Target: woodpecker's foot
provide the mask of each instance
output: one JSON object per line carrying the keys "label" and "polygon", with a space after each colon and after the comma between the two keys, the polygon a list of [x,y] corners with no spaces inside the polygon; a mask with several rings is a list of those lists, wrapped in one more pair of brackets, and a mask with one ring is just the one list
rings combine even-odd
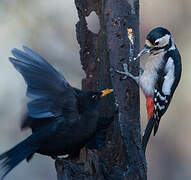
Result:
{"label": "woodpecker's foot", "polygon": [[128,72],[128,66],[125,62],[123,65],[123,69],[124,71],[115,70],[115,72],[120,73],[118,74],[124,75],[123,79],[125,80],[127,77],[131,77],[132,75],[132,74]]}
{"label": "woodpecker's foot", "polygon": [[115,72],[119,73],[120,74],[125,76],[123,78],[124,80],[128,78],[126,77],[129,77],[136,81],[136,82],[139,86],[139,76],[134,76],[130,73],[129,73],[128,69],[128,65],[125,63],[124,62],[123,67],[124,71],[115,70]]}

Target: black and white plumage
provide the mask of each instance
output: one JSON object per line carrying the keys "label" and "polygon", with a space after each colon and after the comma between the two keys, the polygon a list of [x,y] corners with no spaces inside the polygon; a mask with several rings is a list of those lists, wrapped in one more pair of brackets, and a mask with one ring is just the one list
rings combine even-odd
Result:
{"label": "black and white plumage", "polygon": [[173,96],[175,90],[179,82],[181,74],[181,59],[177,49],[172,49],[174,50],[167,51],[167,52],[163,58],[164,63],[163,67],[161,67],[158,73],[159,73],[159,76],[155,84],[154,95],[153,94],[154,106],[154,113],[153,117],[155,120],[154,131],[154,135],[155,135],[158,129],[159,123],[161,118],[166,111],[170,103]]}
{"label": "black and white plumage", "polygon": [[148,118],[149,121],[146,128],[143,138],[142,142],[144,151],[145,151],[151,133],[154,128],[154,136],[158,130],[160,120],[163,115],[166,111],[170,103],[173,96],[175,90],[180,80],[182,68],[181,62],[181,58],[178,50],[173,40],[172,36],[168,30],[161,27],[159,27],[152,30],[147,36],[143,50],[140,52],[135,60],[140,57],[145,53],[149,53],[148,61],[145,66],[144,71],[138,78],[126,71],[125,73],[118,71],[116,72],[129,76],[135,80],[140,86],[143,91],[146,98],[147,103],[146,103]]}

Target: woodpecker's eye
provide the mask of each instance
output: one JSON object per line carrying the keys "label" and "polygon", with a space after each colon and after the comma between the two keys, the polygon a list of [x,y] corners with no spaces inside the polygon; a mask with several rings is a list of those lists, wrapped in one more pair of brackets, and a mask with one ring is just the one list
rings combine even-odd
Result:
{"label": "woodpecker's eye", "polygon": [[159,41],[157,41],[156,40],[155,45],[159,45]]}

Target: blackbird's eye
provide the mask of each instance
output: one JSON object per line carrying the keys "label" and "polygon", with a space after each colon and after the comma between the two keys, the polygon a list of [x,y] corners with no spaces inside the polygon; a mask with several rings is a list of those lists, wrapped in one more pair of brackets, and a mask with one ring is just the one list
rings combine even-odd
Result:
{"label": "blackbird's eye", "polygon": [[97,100],[97,95],[92,95],[91,98],[93,100]]}

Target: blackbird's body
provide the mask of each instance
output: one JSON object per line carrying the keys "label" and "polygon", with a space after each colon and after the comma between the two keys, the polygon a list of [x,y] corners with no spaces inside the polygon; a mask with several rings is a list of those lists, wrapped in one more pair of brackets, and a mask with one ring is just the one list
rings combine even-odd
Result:
{"label": "blackbird's body", "polygon": [[39,133],[39,149],[35,152],[37,152],[44,155],[55,156],[63,155],[68,154],[72,157],[76,157],[79,153],[81,148],[85,146],[87,142],[91,140],[95,133],[97,128],[98,118],[98,112],[95,111],[97,110],[91,109],[93,110],[84,112],[78,120],[71,120],[63,117],[44,119],[34,119],[30,117],[27,118],[26,121],[30,121],[30,119],[33,123],[31,128],[34,134],[35,133]]}
{"label": "blackbird's body", "polygon": [[55,157],[59,155],[69,154],[72,158],[78,156],[80,149],[86,145],[90,148],[94,148],[101,142],[102,146],[105,136],[105,129],[100,127],[104,118],[99,118],[98,105],[102,97],[112,92],[114,90],[94,91],[84,91],[71,87],[62,75],[58,72],[44,59],[27,47],[23,47],[25,52],[15,49],[12,52],[15,58],[9,58],[11,62],[24,78],[27,85],[27,96],[33,100],[28,103],[28,115],[23,122],[21,128],[32,128],[32,135],[8,151],[0,155],[0,179],[3,179],[7,173],[8,173],[16,166],[25,159],[29,160],[35,152],[45,155]]}

